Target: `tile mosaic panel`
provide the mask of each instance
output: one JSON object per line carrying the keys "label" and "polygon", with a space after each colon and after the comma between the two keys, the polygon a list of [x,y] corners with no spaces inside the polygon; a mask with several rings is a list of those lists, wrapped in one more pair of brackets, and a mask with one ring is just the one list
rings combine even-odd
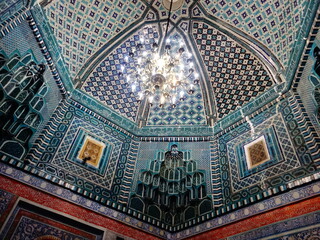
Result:
{"label": "tile mosaic panel", "polygon": [[[192,1],[191,0],[187,0],[185,1],[181,1],[183,2],[180,8],[176,10],[173,10],[171,14],[170,20],[176,23],[177,22],[182,18],[185,18],[189,16],[189,8],[192,3]],[[166,4],[171,1],[159,0],[155,0],[154,2],[153,0],[152,7],[153,7],[158,11],[159,17],[162,20],[164,20],[168,18],[168,11],[170,9],[162,5],[164,4],[161,2],[165,1],[166,3]],[[170,6],[169,4],[168,7]]]}
{"label": "tile mosaic panel", "polygon": [[297,119],[297,123],[288,125],[292,129],[294,134],[299,133],[305,138],[301,141],[301,137],[295,136],[293,139],[295,143],[298,147],[296,152],[303,154],[306,148],[310,149],[310,154],[304,160],[305,163],[309,163],[313,161],[317,166],[318,170],[320,165],[320,155],[319,132],[316,131],[312,124],[300,97],[298,94],[296,94],[289,98],[290,106],[292,110],[293,116]]}
{"label": "tile mosaic panel", "polygon": [[3,230],[0,234],[1,239],[33,239],[38,240],[49,239],[56,240],[60,239],[81,240],[98,240],[103,238],[103,231],[87,225],[83,223],[77,222],[73,219],[72,220],[63,215],[63,213],[54,213],[48,210],[33,205],[24,201],[20,201],[9,217]]}
{"label": "tile mosaic panel", "polygon": [[261,238],[268,239],[309,239],[318,238],[320,235],[320,225],[319,227],[320,212],[318,211],[312,213],[289,219],[265,226],[246,232],[233,236],[228,237],[228,240],[246,240],[263,239]]}
{"label": "tile mosaic panel", "polygon": [[[158,107],[156,103],[150,108],[149,113],[147,124],[148,126],[161,125],[205,125],[206,123],[205,109],[201,87],[200,85],[196,85],[194,89],[195,91],[193,95],[185,94],[185,100],[181,102],[180,100],[175,108],[167,105],[163,108]],[[182,47],[187,50],[188,49],[186,45],[185,41],[181,35],[176,33],[169,37],[172,47],[173,52],[178,51],[178,47]],[[190,79],[190,84],[193,84],[192,79]],[[196,63],[196,58],[192,60]]]}
{"label": "tile mosaic panel", "polygon": [[[314,43],[312,49],[308,55],[309,59],[305,65],[304,70],[302,73],[300,81],[297,82],[298,86],[297,91],[303,102],[303,104],[310,119],[317,132],[320,132],[320,120],[317,119],[317,109],[320,104],[320,99],[316,100],[316,88],[320,83],[320,76],[316,73],[315,69],[317,60],[314,56],[315,54],[315,49],[318,45]],[[320,40],[320,34],[318,33],[316,39]],[[318,119],[320,116],[318,113]]]}
{"label": "tile mosaic panel", "polygon": [[273,0],[245,1],[247,0],[229,1],[223,0],[219,1],[205,0],[201,0],[200,2],[207,12],[207,13],[224,21],[244,32],[259,41],[271,51],[285,67],[288,65],[291,52],[293,46],[306,12],[304,11],[308,1],[300,0],[289,1]]}
{"label": "tile mosaic panel", "polygon": [[[290,191],[287,191],[280,195],[269,198],[259,203],[244,207],[231,213],[216,217],[196,226],[191,226],[187,229],[173,234],[147,223],[114,209],[107,207],[85,197],[79,195],[69,190],[27,173],[11,167],[4,163],[0,163],[0,179],[2,183],[2,188],[7,191],[9,190],[20,196],[59,211],[62,205],[69,213],[82,219],[85,215],[94,217],[88,221],[101,223],[104,227],[118,232],[119,227],[125,231],[124,234],[141,239],[146,239],[146,233],[152,234],[159,237],[170,239],[180,239],[184,238],[223,226],[252,216],[258,220],[254,220],[255,225],[259,223],[266,217],[262,214],[273,209],[278,209],[290,203],[308,199],[301,203],[289,206],[279,212],[272,215],[266,219],[271,223],[275,221],[274,216],[281,217],[282,219],[291,218],[300,215],[319,210],[318,199],[316,196],[320,193],[320,183],[316,182]],[[124,223],[143,230],[127,229],[121,224]],[[12,189],[13,183],[18,187]],[[119,221],[117,222],[110,221],[110,219]],[[248,226],[247,230],[251,229],[249,223]],[[234,225],[229,225],[233,229]],[[102,215],[109,217],[107,218],[103,217]],[[248,221],[252,221],[250,217]]]}
{"label": "tile mosaic panel", "polygon": [[203,62],[207,69],[214,92],[216,103],[217,115],[220,120],[223,117],[247,103],[267,90],[274,84],[269,74],[262,64],[254,55],[244,48],[237,44],[234,40],[220,32],[214,28],[202,22],[194,22],[192,32],[194,38],[198,49],[202,57]]}
{"label": "tile mosaic panel", "polygon": [[11,237],[15,239],[39,239],[45,238],[55,240],[62,239],[60,238],[74,240],[96,239],[91,237],[90,239],[87,235],[83,237],[76,234],[71,233],[65,230],[54,227],[56,226],[49,225],[45,219],[41,218],[36,219],[30,218],[26,216],[22,216],[21,218],[17,219],[19,222],[14,229],[11,229],[8,231],[13,232],[11,236],[10,232],[6,237]]}
{"label": "tile mosaic panel", "polygon": [[112,1],[102,1],[98,0],[92,1],[63,0],[61,1],[54,1],[46,6],[45,11],[50,24],[60,47],[66,63],[68,67],[71,77],[74,78],[84,64],[93,54],[114,37],[140,18],[146,9],[146,6],[143,1],[124,1],[120,0]]}
{"label": "tile mosaic panel", "polygon": [[[141,142],[137,151],[136,159],[137,159],[135,168],[134,172],[140,172],[140,170],[145,169],[149,166],[151,161],[155,160],[159,157],[158,155],[162,153],[167,152],[172,144],[177,144],[179,150],[185,153],[188,152],[190,161],[191,160],[197,161],[197,167],[200,169],[205,169],[206,171],[210,168],[210,142],[176,142],[178,143],[170,142],[171,143],[165,142]],[[135,174],[132,182],[131,189],[132,193],[134,191],[137,184],[139,174]],[[206,178],[206,187],[209,195],[211,192],[211,182],[210,178]],[[207,171],[205,175],[210,175]]]}
{"label": "tile mosaic panel", "polygon": [[17,196],[9,192],[0,189],[0,230],[4,223],[16,200],[17,200]]}
{"label": "tile mosaic panel", "polygon": [[121,187],[119,199],[120,204],[128,204],[130,191],[134,177],[135,177],[135,171],[134,171],[136,164],[138,150],[139,146],[139,142],[132,140],[130,148],[128,154],[128,160],[124,174],[123,181]]}
{"label": "tile mosaic panel", "polygon": [[25,10],[24,6],[27,4],[22,0],[5,0],[0,2],[0,24],[11,17],[19,11],[21,10]]}
{"label": "tile mosaic panel", "polygon": [[[280,196],[257,204],[255,204],[251,207],[242,209],[238,211],[228,214],[224,217],[219,217],[209,221],[205,224],[199,226],[195,226],[183,231],[179,234],[179,238],[183,238],[192,232],[195,235],[191,238],[194,240],[213,239],[232,239],[235,235],[235,239],[249,240],[258,239],[269,239],[268,236],[274,236],[278,233],[306,228],[311,228],[319,222],[319,207],[312,206],[320,199],[316,197],[300,203],[294,203],[288,206],[280,206],[284,199]],[[283,193],[287,197],[295,199],[294,195],[301,195],[296,193],[292,196]],[[246,217],[252,214],[252,210],[257,214],[248,218]],[[267,207],[271,211],[264,212]],[[276,238],[284,240],[288,238]],[[210,231],[208,231],[209,228],[214,228]],[[271,209],[273,208],[278,208],[275,210]],[[244,217],[246,219],[239,220]],[[250,232],[254,232],[251,236]],[[309,212],[304,210],[309,209]]]}
{"label": "tile mosaic panel", "polygon": [[[30,13],[27,9],[26,7],[22,7],[17,4],[17,6],[16,4],[17,9],[13,9],[15,8],[10,6],[9,11],[7,11],[0,13],[0,37],[2,37],[6,35],[16,27],[27,18]],[[3,6],[0,6],[0,10],[1,8]],[[3,1],[0,3],[0,4],[4,2]]]}
{"label": "tile mosaic panel", "polygon": [[[80,89],[86,93],[122,115],[135,122],[139,105],[135,97],[131,95],[131,88],[127,86],[125,80],[122,76],[118,76],[121,71],[121,64],[125,61],[125,57],[129,55],[129,53],[135,50],[138,43],[140,43],[140,35],[144,36],[146,49],[151,49],[152,43],[158,40],[159,34],[156,26],[149,25],[135,33],[112,51],[93,71],[88,77]],[[134,68],[136,64],[131,63],[130,67]]]}
{"label": "tile mosaic panel", "polygon": [[[248,199],[250,196],[279,185],[288,183],[303,176],[307,176],[316,172],[315,161],[312,160],[312,154],[310,149],[308,149],[301,131],[299,130],[297,120],[293,117],[293,112],[289,105],[288,101],[285,101],[280,104],[262,113],[251,119],[252,129],[248,123],[243,124],[218,138],[218,151],[213,152],[213,158],[219,162],[221,174],[221,188],[216,197],[216,199],[222,198],[225,204],[230,204],[238,201],[244,198]],[[246,160],[244,146],[262,136],[265,138],[270,160],[250,169]]]}
{"label": "tile mosaic panel", "polygon": [[[43,179],[25,173],[16,169],[0,163],[0,171],[5,174],[10,174],[6,177],[0,173],[1,189],[13,192],[20,197],[54,210],[60,212],[62,211],[68,215],[105,229],[107,239],[115,239],[115,233],[121,229],[121,236],[125,236],[125,239],[150,239],[158,240],[158,237],[165,237],[169,235],[168,233],[147,223],[137,219],[127,214],[123,213],[118,210],[96,202],[80,195],[70,190],[49,182]],[[13,190],[12,185],[17,186]]]}
{"label": "tile mosaic panel", "polygon": [[0,39],[0,49],[9,57],[10,57],[16,54],[23,56],[31,53],[36,63],[42,63],[46,65],[46,70],[43,76],[45,83],[51,91],[48,91],[45,97],[46,103],[43,108],[42,113],[43,120],[34,135],[29,142],[32,142],[38,137],[41,130],[48,121],[54,110],[57,106],[61,98],[58,87],[55,82],[53,76],[45,62],[45,59],[41,51],[30,27],[27,21],[23,21],[8,34]]}
{"label": "tile mosaic panel", "polygon": [[[255,131],[260,134],[256,137],[252,135],[251,131],[248,131],[244,128],[240,130],[239,135],[230,141],[227,142],[227,147],[228,151],[227,156],[229,160],[231,179],[231,192],[237,192],[256,184],[260,185],[264,187],[265,182],[270,176],[271,178],[283,173],[294,169],[300,167],[300,164],[297,156],[293,153],[295,152],[294,147],[287,132],[283,119],[278,115],[277,115],[265,121],[261,124],[255,127]],[[272,161],[268,161],[254,168],[250,167],[250,164],[247,164],[246,154],[242,155],[238,153],[243,153],[243,149],[246,153],[246,144],[237,144],[247,140],[252,141],[252,139],[258,140],[262,137],[258,136],[262,133],[263,137],[267,138],[272,145],[269,147],[268,151],[272,151]],[[234,148],[238,148],[237,153],[234,152]],[[267,127],[269,131],[264,131]],[[280,145],[278,142],[276,139],[279,139]],[[283,153],[283,158],[282,156],[279,152]],[[247,166],[240,166],[244,164]]]}
{"label": "tile mosaic panel", "polygon": [[[106,188],[110,190],[112,185],[113,179],[115,173],[117,161],[121,150],[122,142],[106,133],[102,130],[91,125],[83,121],[79,118],[75,117],[71,122],[69,127],[65,134],[65,135],[57,152],[53,157],[52,162],[51,160],[52,165],[62,169],[70,174],[75,174],[77,177],[85,179],[90,182]],[[102,159],[102,164],[98,167],[93,167],[89,165],[85,166],[84,167],[80,160],[76,160],[78,151],[73,151],[69,154],[70,149],[79,147],[77,140],[81,138],[81,134],[84,128],[90,133],[86,136],[92,136],[96,139],[102,140],[102,138],[104,142],[110,142],[114,146],[110,154],[110,158],[107,158],[108,155]],[[77,161],[77,164],[71,164],[75,161]],[[71,162],[65,160],[71,160]],[[80,133],[76,132],[80,131]],[[99,137],[95,137],[98,135]],[[74,143],[73,141],[77,141]]]}
{"label": "tile mosaic panel", "polygon": [[[38,169],[44,177],[53,181],[64,181],[81,193],[87,196],[96,196],[96,199],[102,199],[106,200],[117,201],[118,196],[127,158],[128,151],[130,147],[131,138],[125,134],[115,130],[96,118],[68,104],[62,104],[56,111],[54,118],[50,120],[45,133],[41,137],[27,158],[32,162],[36,164],[36,169]],[[77,159],[82,145],[87,136],[106,146],[103,152],[98,166],[94,166]]]}

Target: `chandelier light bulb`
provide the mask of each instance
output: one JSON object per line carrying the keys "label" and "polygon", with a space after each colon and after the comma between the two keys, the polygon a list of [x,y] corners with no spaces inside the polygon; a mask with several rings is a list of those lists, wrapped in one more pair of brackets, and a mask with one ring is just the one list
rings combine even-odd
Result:
{"label": "chandelier light bulb", "polygon": [[165,97],[162,95],[160,99],[160,103],[164,104],[165,102]]}
{"label": "chandelier light bulb", "polygon": [[160,70],[160,72],[165,65],[165,60],[162,58],[161,57],[158,61],[158,67]]}
{"label": "chandelier light bulb", "polygon": [[173,104],[176,103],[176,96],[173,96],[172,98],[172,102]]}
{"label": "chandelier light bulb", "polygon": [[138,94],[139,98],[139,100],[142,100],[144,96],[143,92],[139,92]]}

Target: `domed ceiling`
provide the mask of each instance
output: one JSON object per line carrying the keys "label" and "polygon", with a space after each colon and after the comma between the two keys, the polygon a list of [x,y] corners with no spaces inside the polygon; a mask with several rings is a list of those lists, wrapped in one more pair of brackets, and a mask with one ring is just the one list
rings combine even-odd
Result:
{"label": "domed ceiling", "polygon": [[[284,2],[280,1],[208,1],[176,1],[170,18],[169,37],[175,42],[181,44],[193,54],[197,70],[201,72],[201,81],[194,94],[189,96],[174,109],[169,106],[162,108],[140,104],[126,85],[123,77],[119,76],[120,66],[124,59],[136,46],[141,35],[146,38],[146,44],[151,44],[152,41],[161,42],[164,35],[164,30],[169,11],[165,6],[169,1],[90,1],[65,0],[48,2],[44,8],[75,89],[70,91],[74,97],[84,94],[99,104],[101,111],[105,108],[116,114],[121,119],[125,119],[139,127],[184,126],[212,126],[217,122],[249,103],[262,96],[277,94],[284,87],[275,87],[283,82],[282,77],[290,61],[290,53],[299,28],[305,3],[301,1]],[[257,101],[261,108],[263,101]],[[270,89],[274,90],[272,94],[268,93]]]}
{"label": "domed ceiling", "polygon": [[[3,22],[0,33],[0,63],[2,76],[0,94],[2,104],[0,138],[0,172],[39,189],[110,218],[162,238],[181,239],[263,213],[313,196],[308,189],[313,187],[306,182],[316,182],[319,178],[319,100],[315,95],[319,89],[320,1],[240,0],[233,1],[219,0],[173,0],[173,11],[169,14],[170,0],[38,0],[24,1],[5,1],[5,14],[0,15]],[[137,100],[121,71],[121,66],[129,54],[136,51],[143,35],[145,48],[150,49],[155,42],[164,48],[165,36],[170,39],[172,50],[182,48],[191,54],[195,71],[200,75],[200,83],[194,87],[194,93],[185,97],[176,107],[149,105],[147,99]],[[22,103],[20,97],[25,96],[24,88],[18,88],[16,77],[36,83]],[[21,168],[26,177],[16,173]],[[130,61],[129,68],[137,67]]]}

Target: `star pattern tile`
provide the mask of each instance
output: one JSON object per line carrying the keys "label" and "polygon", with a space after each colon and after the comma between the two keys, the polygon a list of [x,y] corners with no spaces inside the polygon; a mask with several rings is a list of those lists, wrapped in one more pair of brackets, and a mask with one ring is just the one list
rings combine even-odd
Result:
{"label": "star pattern tile", "polygon": [[258,59],[253,56],[249,51],[237,44],[234,40],[215,29],[201,22],[194,22],[192,33],[209,75],[214,92],[217,108],[217,114],[220,119],[231,112],[252,100],[257,96],[272,86],[273,82],[268,73]]}
{"label": "star pattern tile", "polygon": [[[200,85],[195,85],[195,93],[191,95],[187,94],[185,96],[185,100],[177,104],[176,108],[172,108],[171,106],[166,106],[163,108],[158,107],[156,104],[151,107],[148,118],[147,125],[151,126],[160,125],[205,125],[206,121],[204,103],[201,89]],[[183,48],[188,49],[181,35],[177,33],[170,36],[170,41],[172,45],[172,51],[177,51],[178,46]],[[192,80],[189,82],[192,83]]]}
{"label": "star pattern tile", "polygon": [[[182,18],[188,17],[189,12],[189,8],[192,3],[192,1],[190,0],[185,0],[184,2],[183,0],[182,6],[178,9],[174,11],[172,11],[171,15],[170,20],[174,22],[177,22]],[[162,0],[157,0],[153,2],[152,6],[157,10],[159,14],[159,18],[162,20],[163,19],[167,19],[168,17],[168,9],[165,8],[162,3]]]}
{"label": "star pattern tile", "polygon": [[143,1],[126,1],[120,0],[106,1],[96,0],[92,1],[86,0],[63,0],[59,1],[54,1],[46,7],[47,16],[69,71],[72,78],[74,78],[84,64],[93,54],[110,40],[141,17],[146,9],[146,7]]}
{"label": "star pattern tile", "polygon": [[[137,112],[139,105],[135,97],[131,93],[130,87],[126,86],[126,83],[123,77],[119,76],[119,72],[121,72],[121,65],[124,61],[125,57],[129,55],[129,53],[136,49],[135,47],[140,41],[140,36],[143,35],[145,40],[145,45],[147,49],[150,49],[153,42],[158,38],[159,34],[156,27],[150,25],[140,30],[132,35],[119,46],[114,49],[95,69],[89,76],[80,89],[115,111],[133,121],[135,121],[137,116]],[[132,62],[129,67],[134,68],[135,66]]]}
{"label": "star pattern tile", "polygon": [[206,10],[210,14],[220,19],[225,21],[233,26],[246,33],[263,44],[268,47],[283,65],[287,66],[292,48],[298,31],[303,18],[304,11],[307,1],[301,0],[284,1],[280,0],[261,0],[251,1],[241,0],[233,1],[221,0],[217,1],[209,0],[201,0],[200,3]]}

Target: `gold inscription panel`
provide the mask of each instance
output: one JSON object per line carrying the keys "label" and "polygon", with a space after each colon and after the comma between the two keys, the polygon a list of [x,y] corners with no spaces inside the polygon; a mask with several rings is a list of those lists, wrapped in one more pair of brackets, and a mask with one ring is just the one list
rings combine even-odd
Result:
{"label": "gold inscription panel", "polygon": [[264,136],[262,136],[252,142],[244,146],[245,150],[246,160],[247,160],[248,168],[250,169],[259,165],[265,162],[270,160],[270,156],[267,147],[266,142]]}
{"label": "gold inscription panel", "polygon": [[104,150],[106,146],[105,145],[105,144],[94,139],[92,137],[86,136],[84,143],[78,155],[78,157],[81,161],[82,160],[86,159],[86,163],[91,165],[95,167],[98,167]]}

